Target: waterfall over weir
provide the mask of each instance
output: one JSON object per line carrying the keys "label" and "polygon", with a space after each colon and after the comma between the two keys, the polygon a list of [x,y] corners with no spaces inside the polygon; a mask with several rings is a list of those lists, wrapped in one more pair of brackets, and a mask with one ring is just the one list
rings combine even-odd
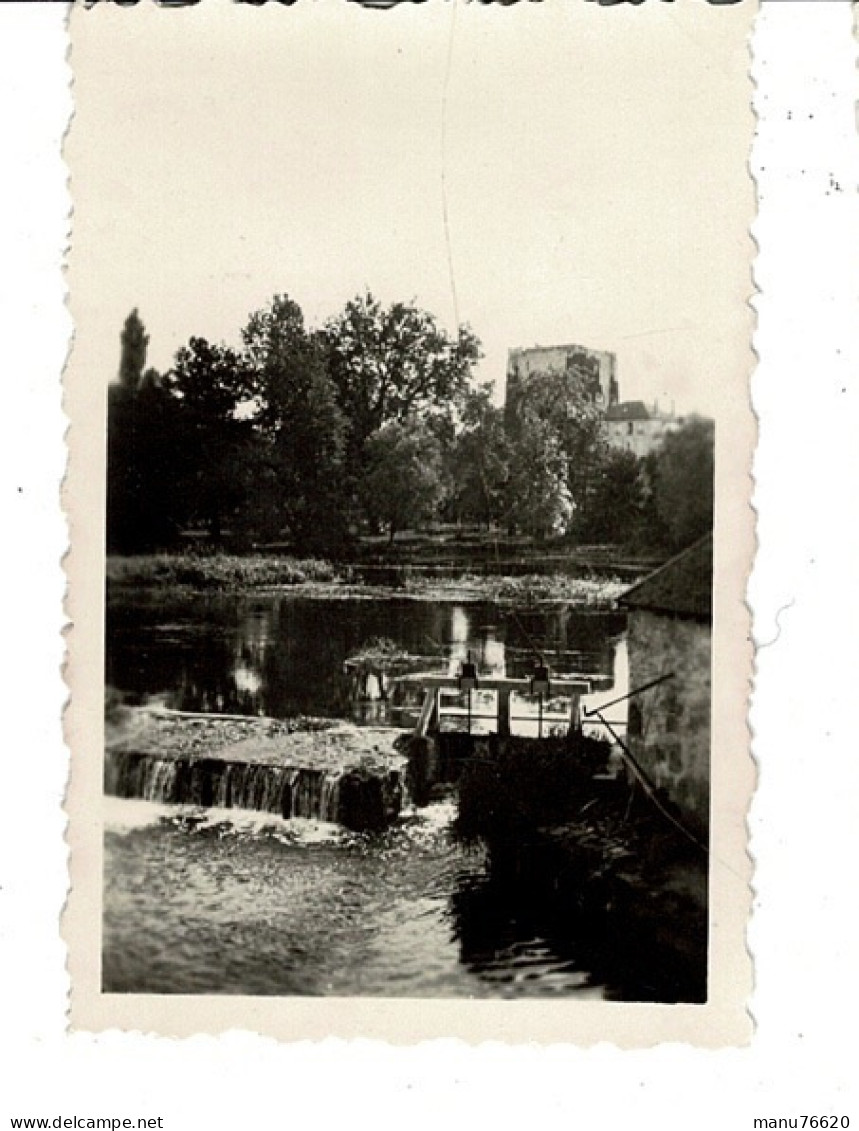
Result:
{"label": "waterfall over weir", "polygon": [[231,808],[268,812],[288,818],[308,818],[341,824],[358,831],[384,827],[398,817],[403,798],[402,776],[396,769],[369,775],[351,770],[322,770],[211,758],[164,757],[153,754],[108,750],[105,763],[105,792],[113,796],[204,807]]}

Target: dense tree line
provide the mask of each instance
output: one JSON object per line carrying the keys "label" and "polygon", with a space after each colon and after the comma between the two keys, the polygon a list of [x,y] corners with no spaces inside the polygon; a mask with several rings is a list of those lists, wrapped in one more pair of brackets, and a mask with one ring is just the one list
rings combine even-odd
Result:
{"label": "dense tree line", "polygon": [[676,548],[694,539],[712,525],[713,430],[710,421],[696,421],[668,437],[661,450],[643,461],[606,445],[600,412],[588,393],[587,374],[537,374],[529,381],[529,396],[507,415],[493,403],[491,385],[475,385],[472,374],[481,346],[468,326],[449,336],[430,314],[409,303],[384,306],[369,293],[355,298],[319,329],[309,329],[298,304],[283,294],[249,317],[238,350],[193,336],[164,375],[146,367],[148,338],[138,311],[131,311],[122,330],[118,380],[108,388],[108,549],[128,553],[175,545],[183,532],[194,531],[216,544],[228,539],[234,545],[286,543],[300,553],[339,553],[362,531],[395,533],[436,520],[495,528],[539,538],[567,534],[581,541],[622,542]]}

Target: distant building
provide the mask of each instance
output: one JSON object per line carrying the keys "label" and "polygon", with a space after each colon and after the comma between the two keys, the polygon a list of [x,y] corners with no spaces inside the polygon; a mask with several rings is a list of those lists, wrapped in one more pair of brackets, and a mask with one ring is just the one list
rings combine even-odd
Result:
{"label": "distant building", "polygon": [[535,374],[551,372],[559,374],[579,375],[584,374],[587,387],[592,394],[595,403],[605,408],[616,403],[618,399],[616,354],[573,344],[554,346],[536,346],[528,348],[511,348],[508,354],[506,402],[508,412],[514,415],[519,400],[527,388],[529,378]]}
{"label": "distant building", "polygon": [[684,420],[660,411],[656,405],[649,409],[642,401],[628,401],[610,405],[605,414],[607,442],[612,448],[631,452],[641,459],[659,448],[667,435],[681,427]]}
{"label": "distant building", "polygon": [[709,828],[712,592],[713,549],[711,533],[630,588],[620,600],[629,613],[627,637],[630,685],[632,689],[673,673],[673,677],[629,700],[628,741],[632,752],[657,786],[663,788],[684,814],[687,823],[704,833]]}

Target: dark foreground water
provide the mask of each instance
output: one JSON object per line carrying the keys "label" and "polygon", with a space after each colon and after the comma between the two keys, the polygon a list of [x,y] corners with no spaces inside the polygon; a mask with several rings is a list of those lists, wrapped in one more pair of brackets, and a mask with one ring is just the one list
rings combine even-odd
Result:
{"label": "dark foreground water", "polygon": [[[574,938],[554,907],[530,899],[494,878],[482,854],[455,844],[448,833],[454,805],[445,802],[410,814],[382,835],[362,836],[327,826],[235,811],[206,813],[106,798],[103,986],[108,992],[503,997],[566,996],[644,1000],[651,992],[617,968],[584,933]],[[307,600],[284,596],[164,598],[126,595],[109,601],[106,642],[106,681],[122,695],[183,709],[278,716],[301,714],[361,717],[366,712],[352,701],[342,661],[373,636],[386,635],[439,671],[454,671],[469,649],[485,673],[526,675],[539,648],[556,673],[598,673],[621,694],[626,681],[623,617],[538,608],[512,611],[494,606],[406,601]]]}
{"label": "dark foreground water", "polygon": [[103,985],[108,992],[211,993],[266,995],[338,995],[523,997],[550,996],[604,997],[607,991],[573,941],[554,937],[551,912],[509,900],[487,873],[483,855],[454,845],[448,835],[451,804],[434,805],[378,837],[357,836],[326,826],[225,813],[208,815],[205,825],[193,827],[149,803],[108,800]]}

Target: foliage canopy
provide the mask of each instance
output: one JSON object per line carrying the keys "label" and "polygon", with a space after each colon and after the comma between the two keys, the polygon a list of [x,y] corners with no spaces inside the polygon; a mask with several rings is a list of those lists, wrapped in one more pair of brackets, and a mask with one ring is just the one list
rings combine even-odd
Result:
{"label": "foliage canopy", "polygon": [[195,336],[177,351],[173,366],[164,376],[145,367],[149,337],[136,308],[122,327],[118,380],[108,390],[108,542],[111,550],[136,552],[171,546],[182,532],[240,546],[284,544],[301,553],[339,553],[357,533],[383,529],[389,535],[437,520],[500,527],[538,540],[565,534],[577,539],[679,549],[711,527],[713,507],[713,425],[697,419],[667,437],[662,448],[643,461],[608,447],[602,409],[593,395],[592,374],[576,368],[533,374],[503,410],[494,403],[492,385],[475,385],[472,374],[481,346],[467,325],[448,335],[429,312],[402,301],[386,307],[369,292],[353,298],[318,330],[308,329],[299,303],[284,293],[249,315],[237,348]]}

